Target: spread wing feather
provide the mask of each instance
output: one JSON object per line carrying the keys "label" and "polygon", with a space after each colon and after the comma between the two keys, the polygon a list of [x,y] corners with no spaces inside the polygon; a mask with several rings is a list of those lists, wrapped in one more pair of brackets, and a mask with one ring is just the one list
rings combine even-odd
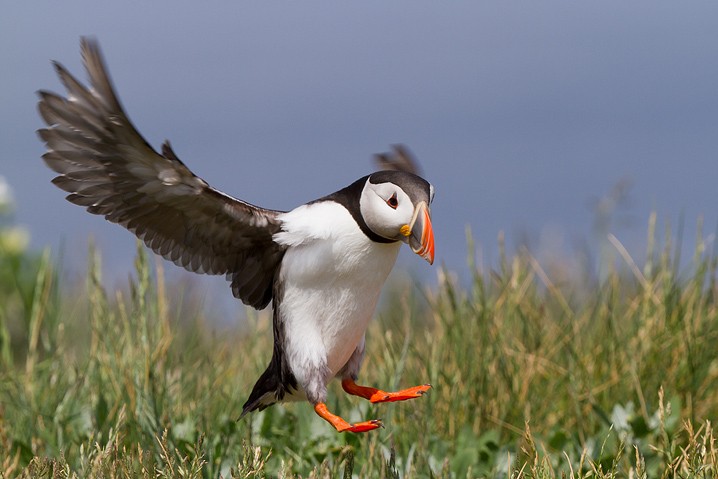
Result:
{"label": "spread wing feather", "polygon": [[83,86],[60,63],[54,63],[58,76],[67,90],[67,97],[40,90],[38,109],[48,128],[37,131],[48,147],[43,159],[50,168],[59,174],[52,182],[66,192],[69,201],[128,229],[159,255],[192,272],[226,275],[231,284],[233,294],[247,304],[259,308],[265,307],[272,298],[272,282],[285,248],[272,241],[272,235],[280,230],[279,211],[260,208],[217,191],[191,172],[173,152],[168,142],[163,143],[161,154],[157,153],[136,130],[126,115],[115,93],[96,41],[84,38],[81,45],[84,63],[90,78],[90,88]]}
{"label": "spread wing feather", "polygon": [[392,145],[392,152],[375,154],[374,159],[375,163],[380,170],[391,170],[407,172],[418,176],[422,176],[420,165],[414,156],[406,146],[402,144]]}

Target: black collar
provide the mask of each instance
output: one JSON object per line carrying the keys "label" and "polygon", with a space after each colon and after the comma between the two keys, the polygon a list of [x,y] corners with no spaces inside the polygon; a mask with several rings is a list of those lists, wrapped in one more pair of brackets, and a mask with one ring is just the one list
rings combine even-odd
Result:
{"label": "black collar", "polygon": [[368,175],[359,179],[350,185],[336,192],[314,201],[310,202],[309,204],[325,201],[333,201],[342,205],[347,209],[363,233],[371,240],[378,243],[394,243],[396,240],[387,239],[377,234],[370,229],[366,223],[361,213],[360,206],[360,200],[364,186],[370,175]]}

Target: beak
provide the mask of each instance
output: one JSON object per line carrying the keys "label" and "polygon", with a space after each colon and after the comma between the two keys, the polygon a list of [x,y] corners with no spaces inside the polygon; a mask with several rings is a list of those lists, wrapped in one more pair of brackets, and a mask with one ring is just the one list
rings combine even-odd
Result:
{"label": "beak", "polygon": [[410,233],[407,237],[407,241],[413,251],[431,264],[433,264],[434,258],[434,237],[429,208],[426,203],[422,201],[416,208],[409,229]]}

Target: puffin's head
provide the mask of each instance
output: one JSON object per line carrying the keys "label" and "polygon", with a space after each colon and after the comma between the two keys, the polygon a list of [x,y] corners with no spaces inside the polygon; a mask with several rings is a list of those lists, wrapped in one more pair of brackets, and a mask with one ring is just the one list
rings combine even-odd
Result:
{"label": "puffin's head", "polygon": [[361,215],[369,229],[376,234],[389,240],[402,241],[410,245],[413,251],[432,264],[434,259],[434,239],[429,206],[433,199],[435,188],[424,179],[411,173],[400,171],[379,171],[368,177],[361,193],[360,204]]}

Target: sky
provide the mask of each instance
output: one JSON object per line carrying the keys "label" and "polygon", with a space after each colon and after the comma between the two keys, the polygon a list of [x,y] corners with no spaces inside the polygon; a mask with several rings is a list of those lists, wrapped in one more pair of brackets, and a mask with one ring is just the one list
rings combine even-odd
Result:
{"label": "sky", "polygon": [[[467,277],[467,228],[471,229],[480,263],[488,268],[496,266],[500,232],[511,250],[528,243],[537,256],[568,253],[585,245],[597,252],[609,231],[638,259],[644,253],[649,213],[656,212],[660,235],[668,224],[675,233],[683,223],[682,241],[691,247],[697,238],[696,223],[702,217],[709,243],[718,223],[716,196],[718,157],[718,3],[713,1],[516,2],[503,0],[439,2],[415,0],[344,2],[161,2],[4,2],[0,19],[0,173],[11,186],[17,206],[14,220],[29,230],[33,249],[48,246],[64,260],[66,270],[81,275],[86,265],[88,238],[92,237],[102,254],[108,282],[131,273],[136,241],[128,232],[63,200],[64,193],[50,184],[53,174],[40,159],[44,148],[34,132],[43,125],[36,111],[36,89],[62,90],[49,61],[58,60],[84,81],[79,51],[80,35],[93,35],[99,40],[122,103],[138,130],[157,148],[167,138],[180,158],[198,175],[225,193],[268,208],[286,210],[337,190],[373,170],[371,155],[403,142],[415,153],[436,192],[432,213],[436,239],[436,262],[433,268],[404,248],[399,267],[419,277],[435,277],[440,265]],[[612,211],[610,223],[599,226],[599,209]],[[624,193],[614,212],[610,202],[612,190]]]}

